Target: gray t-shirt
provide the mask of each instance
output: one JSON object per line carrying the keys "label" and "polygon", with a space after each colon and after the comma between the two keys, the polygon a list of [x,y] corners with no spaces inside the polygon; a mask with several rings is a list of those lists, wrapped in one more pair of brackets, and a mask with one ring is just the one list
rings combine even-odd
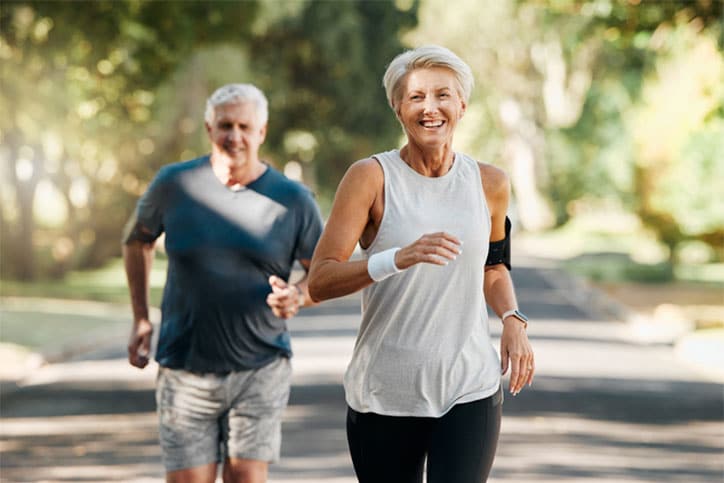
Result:
{"label": "gray t-shirt", "polygon": [[234,191],[222,184],[214,174],[208,156],[192,160],[168,165],[162,168],[138,203],[134,218],[129,222],[125,242],[135,239],[152,241],[165,232],[165,246],[168,259],[168,270],[162,305],[162,321],[155,360],[162,366],[198,372],[224,372],[262,367],[279,356],[291,357],[291,344],[285,320],[275,317],[265,300],[271,289],[267,279],[273,274],[287,280],[295,260],[310,259],[323,227],[319,210],[310,191],[299,183],[290,180],[270,167],[255,181],[238,191]]}

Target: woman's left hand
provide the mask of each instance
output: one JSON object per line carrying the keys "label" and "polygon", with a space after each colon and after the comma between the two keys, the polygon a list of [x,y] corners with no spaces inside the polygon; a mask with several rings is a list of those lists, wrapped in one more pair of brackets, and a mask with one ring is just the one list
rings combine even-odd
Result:
{"label": "woman's left hand", "polygon": [[267,297],[266,301],[276,317],[288,319],[296,315],[302,305],[302,293],[296,286],[288,284],[278,276],[272,275],[269,279],[269,283],[273,291]]}
{"label": "woman's left hand", "polygon": [[511,374],[509,386],[510,392],[515,396],[523,389],[524,385],[531,385],[533,380],[535,369],[535,361],[532,347],[528,339],[525,325],[519,320],[514,317],[508,317],[503,323],[503,328],[500,351],[501,357],[502,374],[506,374],[510,366]]}

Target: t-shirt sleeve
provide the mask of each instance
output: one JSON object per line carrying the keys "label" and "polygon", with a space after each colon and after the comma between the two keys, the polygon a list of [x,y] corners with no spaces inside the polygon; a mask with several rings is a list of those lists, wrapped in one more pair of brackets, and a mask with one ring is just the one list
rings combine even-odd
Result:
{"label": "t-shirt sleeve", "polygon": [[323,223],[319,208],[312,193],[308,191],[305,195],[301,204],[301,222],[298,234],[294,258],[297,260],[307,260],[311,259],[322,232],[323,228]]}
{"label": "t-shirt sleeve", "polygon": [[123,243],[127,244],[133,241],[140,241],[146,243],[150,243],[156,240],[164,230],[163,221],[163,208],[165,181],[164,170],[161,170],[152,182],[147,190],[138,201],[134,212],[128,221],[124,229],[123,236]]}

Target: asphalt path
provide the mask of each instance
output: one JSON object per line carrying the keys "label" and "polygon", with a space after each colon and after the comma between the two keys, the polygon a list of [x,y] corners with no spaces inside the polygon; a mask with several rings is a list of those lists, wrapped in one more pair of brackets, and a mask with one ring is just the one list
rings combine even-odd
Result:
{"label": "asphalt path", "polygon": [[[537,375],[533,385],[515,397],[506,394],[502,432],[490,482],[625,482],[690,483],[724,481],[724,387],[676,358],[672,345],[642,345],[634,341],[626,325],[602,317],[570,283],[560,283],[561,272],[539,261],[524,258],[513,271],[520,303],[531,318],[529,333],[536,352]],[[0,481],[97,482],[105,481],[163,482],[153,390],[156,372],[152,365],[142,371],[130,367],[125,360],[125,331],[76,356],[44,366],[0,395]],[[355,481],[346,445],[344,426],[346,405],[340,381],[350,356],[359,319],[359,297],[351,296],[308,309],[290,323],[294,349],[294,384],[283,428],[282,460],[271,467],[271,483],[351,483]],[[492,322],[496,346],[500,327]]]}

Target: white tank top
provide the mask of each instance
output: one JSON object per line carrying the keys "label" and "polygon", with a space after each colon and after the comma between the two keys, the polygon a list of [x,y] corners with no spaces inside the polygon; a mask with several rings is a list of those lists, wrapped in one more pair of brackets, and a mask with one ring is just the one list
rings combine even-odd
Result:
{"label": "white tank top", "polygon": [[491,223],[477,162],[457,152],[449,172],[437,178],[423,176],[408,166],[401,158],[398,149],[375,155],[384,172],[384,211],[379,230],[372,244],[363,252],[367,257],[390,248],[409,245],[424,234],[443,231],[453,234],[463,241],[462,254],[445,266],[419,264],[364,289],[362,296],[362,319],[352,358],[344,378],[347,404],[354,410],[396,416],[440,417],[457,404],[482,399],[495,393],[500,383],[500,361],[490,338],[483,288],[484,266],[488,252]]}

